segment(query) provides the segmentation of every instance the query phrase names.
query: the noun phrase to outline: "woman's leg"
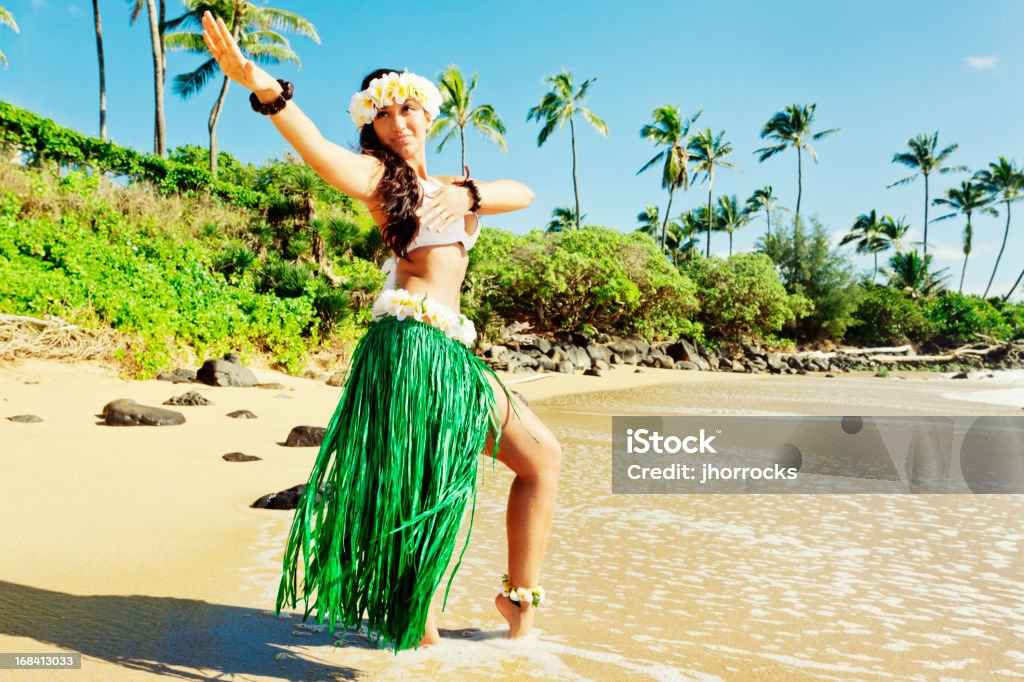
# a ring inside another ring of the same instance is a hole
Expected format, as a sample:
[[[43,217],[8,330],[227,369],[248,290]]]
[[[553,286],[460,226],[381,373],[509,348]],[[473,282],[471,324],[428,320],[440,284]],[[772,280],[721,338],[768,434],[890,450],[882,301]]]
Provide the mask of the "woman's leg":
[[[553,518],[561,458],[561,446],[552,433],[529,408],[513,396],[518,414],[513,410],[503,389],[493,377],[489,376],[502,426],[502,433],[497,458],[515,473],[509,496],[506,516],[509,579],[515,586],[534,587],[539,585],[543,560]],[[510,623],[510,637],[519,637],[528,634],[532,626],[534,607],[525,603],[518,607],[508,599],[499,595],[495,601],[497,608]],[[493,453],[494,439],[488,434],[485,454]],[[540,442],[534,441],[531,432]]]

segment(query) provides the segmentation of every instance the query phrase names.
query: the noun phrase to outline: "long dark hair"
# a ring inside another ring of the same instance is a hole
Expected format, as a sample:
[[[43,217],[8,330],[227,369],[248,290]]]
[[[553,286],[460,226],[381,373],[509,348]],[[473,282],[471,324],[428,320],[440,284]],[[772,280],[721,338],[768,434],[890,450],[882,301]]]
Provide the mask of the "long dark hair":
[[[359,136],[361,151],[380,160],[385,168],[377,189],[376,196],[378,202],[384,210],[387,222],[382,231],[384,242],[401,258],[408,258],[407,250],[419,226],[415,211],[422,199],[422,192],[415,169],[399,156],[381,143],[371,123],[362,126]],[[366,89],[372,80],[388,73],[401,73],[393,69],[376,69],[363,79],[361,89]]]

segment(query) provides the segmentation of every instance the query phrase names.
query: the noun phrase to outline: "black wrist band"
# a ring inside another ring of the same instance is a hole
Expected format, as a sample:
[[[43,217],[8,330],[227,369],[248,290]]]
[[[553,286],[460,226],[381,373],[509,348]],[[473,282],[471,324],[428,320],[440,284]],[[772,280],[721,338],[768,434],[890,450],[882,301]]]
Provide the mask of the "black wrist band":
[[[455,185],[468,188],[469,191],[472,198],[472,204],[469,210],[470,213],[475,213],[479,210],[481,203],[481,196],[478,188],[475,182],[471,179],[467,178],[466,180],[455,182]]]
[[[294,91],[294,87],[292,83],[277,78],[277,82],[282,86],[282,91],[275,101],[265,104],[260,101],[255,92],[250,93],[249,97],[251,108],[256,112],[265,115],[272,115],[277,113],[285,107],[287,101],[292,99]]]

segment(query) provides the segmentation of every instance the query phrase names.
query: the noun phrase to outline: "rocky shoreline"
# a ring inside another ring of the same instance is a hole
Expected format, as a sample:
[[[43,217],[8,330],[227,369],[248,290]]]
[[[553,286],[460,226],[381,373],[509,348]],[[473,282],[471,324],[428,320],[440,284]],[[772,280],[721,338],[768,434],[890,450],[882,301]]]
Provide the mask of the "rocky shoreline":
[[[1024,369],[1024,342],[980,342],[933,354],[920,353],[911,345],[880,348],[838,348],[830,351],[810,350],[782,352],[747,343],[714,351],[684,337],[652,343],[636,339],[568,332],[557,332],[549,337],[523,332],[524,326],[514,325],[504,331],[502,344],[482,344],[478,350],[492,368],[516,373],[559,372],[569,374],[582,370],[584,375],[599,376],[612,365],[635,365],[638,371],[650,367],[688,371],[713,371],[743,373],[796,374],[871,371],[884,375],[892,370],[931,370],[961,372],[980,369]]]

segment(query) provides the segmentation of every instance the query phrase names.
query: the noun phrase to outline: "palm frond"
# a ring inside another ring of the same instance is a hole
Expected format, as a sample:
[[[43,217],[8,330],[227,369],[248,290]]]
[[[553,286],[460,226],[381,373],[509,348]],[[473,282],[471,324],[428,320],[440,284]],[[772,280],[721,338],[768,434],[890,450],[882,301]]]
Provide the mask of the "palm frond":
[[[507,151],[507,143],[504,137],[504,126],[500,131],[495,127],[488,123],[478,123],[474,122],[474,128],[485,138],[495,143],[503,151]]]
[[[892,163],[898,163],[910,168],[920,168],[920,157],[912,153],[902,152],[904,153],[898,153],[893,155]]]
[[[904,178],[888,185],[887,184],[887,188],[891,188],[895,186],[908,184],[914,181],[919,175],[915,174]]]
[[[209,51],[200,33],[179,32],[166,34],[164,38],[164,43],[167,50],[174,51],[186,51],[195,54],[209,54]]]
[[[555,128],[558,120],[553,118],[549,118],[538,135],[538,147],[543,145]]]
[[[657,163],[661,162],[669,150],[662,150],[645,164],[635,173],[638,175],[647,170],[651,167]]]
[[[265,45],[256,44],[247,47],[246,52],[257,64],[264,65],[270,65],[279,64],[285,62],[292,62],[296,64],[297,68],[301,69],[301,62],[297,55],[293,50],[273,45]]]
[[[759,162],[762,162],[783,151],[787,148],[786,144],[781,143],[770,147],[760,148],[754,151],[754,154],[759,154]]]
[[[486,126],[503,135],[507,132],[503,122],[491,104],[484,104],[478,106],[470,112],[469,119],[474,125],[481,126]]]
[[[581,115],[594,127],[597,132],[603,136],[607,136],[609,131],[607,124],[587,108],[579,107],[578,110]]]
[[[20,33],[20,30],[16,21],[12,13],[8,10],[0,6],[0,25],[4,25],[9,27],[16,33]]]
[[[448,126],[448,132],[442,139],[439,143],[437,147],[437,151],[440,152],[442,151],[446,143],[452,139],[454,139],[455,135],[459,128],[454,125],[450,125],[452,126]]]
[[[275,8],[263,7],[258,8],[254,7],[256,11],[257,21],[262,27],[288,31],[297,35],[308,37],[319,44],[320,39],[313,24],[298,14]]]
[[[431,126],[427,131],[426,136],[429,141],[435,139],[443,133],[447,131],[449,135],[458,127],[456,121],[452,117],[442,114],[437,117]],[[441,151],[439,146],[438,151]]]
[[[191,72],[175,75],[172,91],[177,95],[183,99],[188,99],[203,89],[209,81],[219,70],[215,59],[210,58],[196,69]]]
[[[280,45],[286,47],[290,47],[290,43],[287,38],[274,30],[263,29],[247,32],[244,36],[244,40],[262,44],[271,44]],[[201,41],[201,34],[199,36]]]

